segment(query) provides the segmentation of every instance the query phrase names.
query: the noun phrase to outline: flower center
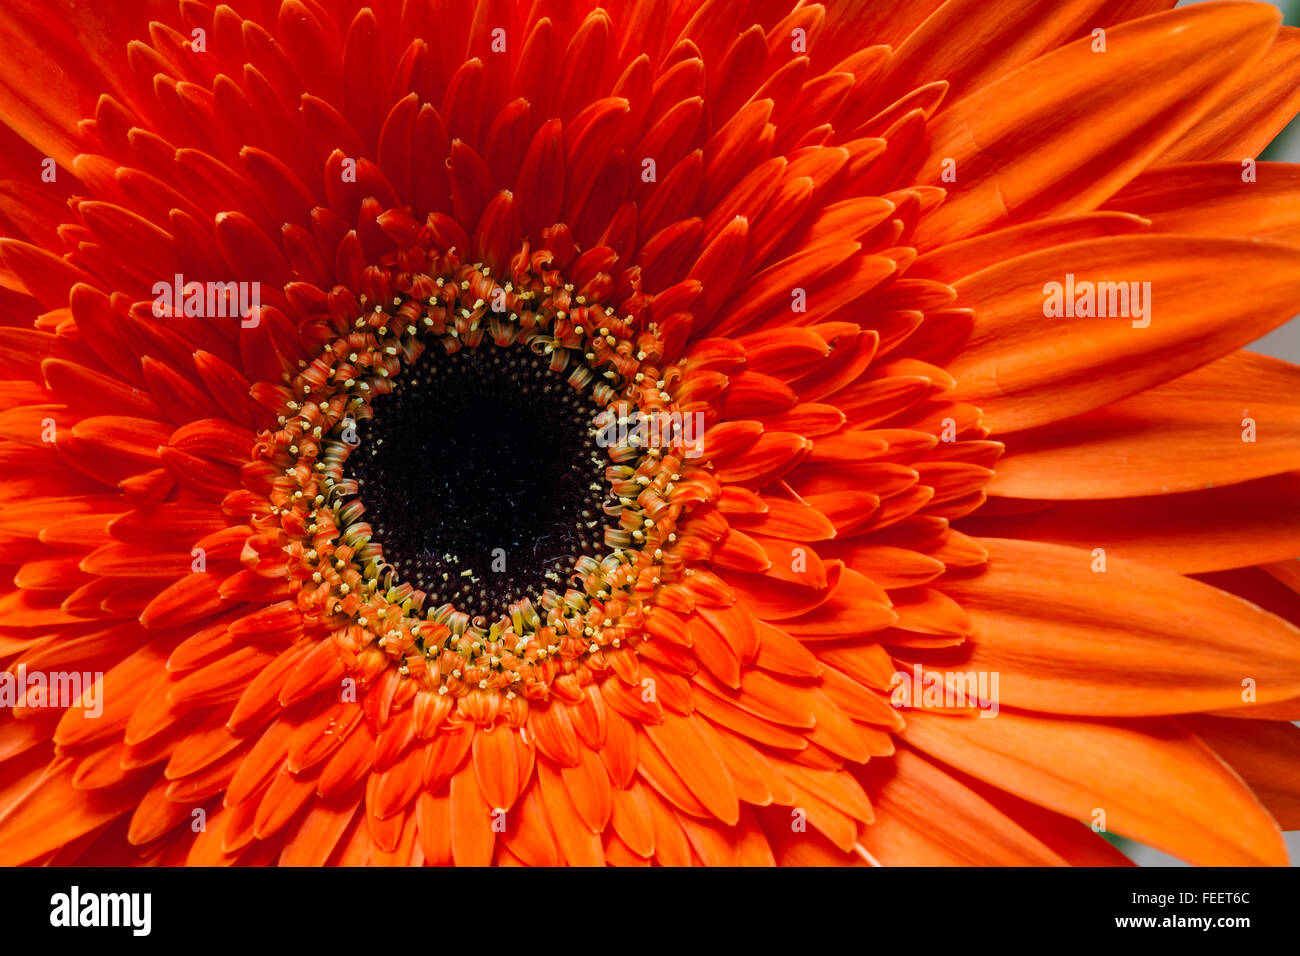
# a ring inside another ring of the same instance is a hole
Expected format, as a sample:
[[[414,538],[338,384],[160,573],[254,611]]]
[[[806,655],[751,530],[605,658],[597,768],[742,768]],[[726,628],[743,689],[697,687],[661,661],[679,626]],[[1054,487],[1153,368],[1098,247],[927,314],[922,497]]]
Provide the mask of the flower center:
[[[549,359],[517,346],[503,348],[487,343],[448,354],[440,347],[429,348],[394,384],[393,391],[374,400],[374,419],[357,423],[357,445],[346,460],[345,473],[355,478],[374,536],[399,578],[425,592],[432,606],[450,603],[474,617],[499,617],[511,602],[563,585],[580,556],[602,554],[608,484],[604,478],[609,456],[598,444],[592,422],[600,407],[550,368]]]
[[[594,256],[571,263],[580,281],[568,282],[552,252],[521,247],[498,271],[434,247],[431,229],[413,245],[363,272],[359,296],[340,286],[331,291],[319,326],[320,353],[280,387],[267,384],[255,394],[278,411],[275,426],[260,433],[256,459],[244,471],[246,490],[231,495],[227,507],[250,517],[265,547],[282,547],[289,557],[290,594],[309,629],[330,634],[343,665],[368,684],[387,668],[394,670],[434,724],[452,712],[486,726],[502,713],[521,721],[530,701],[578,698],[581,686],[613,668],[632,681],[635,653],[646,638],[647,601],[694,572],[685,564],[709,546],[707,535],[678,539],[676,522],[717,483],[698,474],[688,433],[671,428],[655,437],[620,430],[635,417],[683,419],[673,394],[682,369],[662,367],[663,344],[630,278],[621,312],[600,300],[617,289]]]

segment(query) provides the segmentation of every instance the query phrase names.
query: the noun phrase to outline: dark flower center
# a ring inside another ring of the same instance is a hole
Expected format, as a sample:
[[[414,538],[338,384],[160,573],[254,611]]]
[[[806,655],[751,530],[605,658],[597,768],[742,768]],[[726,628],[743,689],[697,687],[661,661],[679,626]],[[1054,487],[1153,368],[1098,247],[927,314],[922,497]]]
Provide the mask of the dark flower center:
[[[355,479],[376,539],[399,578],[427,593],[426,608],[448,603],[470,615],[496,618],[513,601],[536,596],[549,587],[561,593],[578,557],[598,555],[603,549],[606,453],[597,444],[592,422],[600,408],[549,368],[548,360],[522,347],[499,348],[488,343],[449,354],[434,345],[397,379],[392,393],[374,399],[374,418],[357,424],[358,445],[347,458],[346,472]]]

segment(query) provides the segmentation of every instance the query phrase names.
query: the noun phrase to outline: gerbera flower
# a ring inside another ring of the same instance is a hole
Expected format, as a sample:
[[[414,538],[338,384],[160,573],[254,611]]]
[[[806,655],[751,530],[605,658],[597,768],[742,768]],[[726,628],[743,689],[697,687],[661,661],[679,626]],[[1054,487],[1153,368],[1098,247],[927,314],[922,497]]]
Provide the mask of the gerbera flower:
[[[3,359],[0,643],[14,700],[0,727],[0,856],[6,863],[323,864],[1109,864],[1123,860],[1100,833],[1121,833],[1197,863],[1285,863],[1280,828],[1300,826],[1300,609],[1299,370],[1238,349],[1300,310],[1300,168],[1253,160],[1300,105],[1300,36],[1261,3],[1213,3],[1174,11],[1169,0],[611,3],[409,2],[364,6],[323,0],[103,4],[10,0],[0,70]]]

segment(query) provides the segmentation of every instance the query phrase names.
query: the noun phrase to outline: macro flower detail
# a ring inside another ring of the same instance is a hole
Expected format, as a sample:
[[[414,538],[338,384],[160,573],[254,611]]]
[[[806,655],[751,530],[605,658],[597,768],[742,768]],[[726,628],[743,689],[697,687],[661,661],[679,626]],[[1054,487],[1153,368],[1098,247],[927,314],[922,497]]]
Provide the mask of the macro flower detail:
[[[1300,107],[1300,34],[1261,3],[1122,0],[551,3],[438,0],[363,5],[307,0],[112,4],[17,0],[0,11],[0,356],[0,536],[6,544],[0,598],[0,860],[7,864],[320,865],[1113,865],[1127,862],[1101,833],[1118,833],[1200,864],[1286,864],[1282,833],[1300,818],[1300,369],[1241,348],[1300,312],[1300,168],[1255,158]]]

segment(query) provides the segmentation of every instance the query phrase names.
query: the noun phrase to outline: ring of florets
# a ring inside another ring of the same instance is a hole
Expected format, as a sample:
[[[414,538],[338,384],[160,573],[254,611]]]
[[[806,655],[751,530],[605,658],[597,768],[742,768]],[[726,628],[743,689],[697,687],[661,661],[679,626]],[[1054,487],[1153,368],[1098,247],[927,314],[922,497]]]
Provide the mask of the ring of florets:
[[[681,368],[661,370],[662,350],[654,325],[600,304],[598,293],[611,285],[603,274],[576,290],[553,266],[551,253],[523,247],[500,277],[481,262],[463,263],[454,250],[409,249],[382,272],[366,271],[371,294],[332,293],[331,308],[353,316],[287,384],[277,429],[259,436],[258,456],[275,467],[268,519],[283,531],[294,598],[308,626],[330,633],[345,658],[367,672],[382,660],[429,691],[446,698],[546,699],[554,690],[570,695],[610,667],[609,651],[634,648],[645,636],[640,624],[656,589],[685,571],[671,552],[683,506],[669,501],[687,454],[679,434],[649,448],[632,436],[609,445],[607,525],[604,557],[579,556],[565,585],[510,604],[497,619],[473,618],[450,603],[426,608],[426,594],[399,579],[368,524],[344,465],[355,442],[355,424],[371,415],[371,404],[426,348],[471,349],[489,341],[499,347],[522,346],[550,358],[550,367],[612,416],[679,413],[670,393]]]

